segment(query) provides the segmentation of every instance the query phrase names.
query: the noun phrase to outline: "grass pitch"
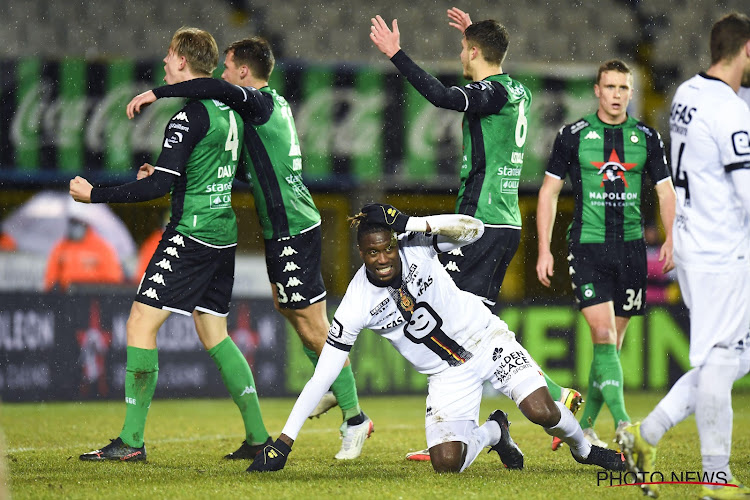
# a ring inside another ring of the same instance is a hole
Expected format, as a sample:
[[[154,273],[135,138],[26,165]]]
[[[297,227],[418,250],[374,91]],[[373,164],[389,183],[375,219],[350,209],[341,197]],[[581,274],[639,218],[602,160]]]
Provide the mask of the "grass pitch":
[[[87,463],[79,461],[78,454],[103,446],[120,432],[125,406],[120,402],[9,404],[0,405],[0,423],[5,435],[6,472],[10,478],[10,493],[14,499],[37,498],[343,498],[360,499],[511,498],[527,499],[642,498],[638,487],[606,487],[607,482],[597,483],[599,468],[578,465],[566,447],[551,453],[549,436],[525,419],[507,398],[484,398],[480,419],[484,420],[493,409],[502,408],[510,414],[512,434],[524,452],[526,466],[523,471],[504,470],[496,454],[483,454],[462,474],[434,474],[429,464],[405,461],[405,452],[425,447],[423,422],[424,397],[362,398],[362,406],[375,423],[375,432],[366,443],[361,458],[351,461],[337,461],[333,457],[340,447],[338,432],[341,417],[338,408],[305,424],[284,471],[261,474],[245,474],[248,462],[225,461],[220,458],[237,447],[244,437],[238,412],[230,400],[154,400],[146,429],[147,463]],[[666,435],[660,444],[658,468],[665,474],[701,471],[699,444],[693,416]],[[750,392],[735,393],[732,470],[739,479],[750,482],[750,411]],[[273,438],[277,437],[293,404],[293,399],[263,399],[261,403],[266,425]],[[628,392],[626,400],[631,417],[636,421],[647,415],[662,395]],[[697,485],[663,485],[661,498],[697,498]],[[595,427],[602,440],[613,439],[613,421],[605,409]]]

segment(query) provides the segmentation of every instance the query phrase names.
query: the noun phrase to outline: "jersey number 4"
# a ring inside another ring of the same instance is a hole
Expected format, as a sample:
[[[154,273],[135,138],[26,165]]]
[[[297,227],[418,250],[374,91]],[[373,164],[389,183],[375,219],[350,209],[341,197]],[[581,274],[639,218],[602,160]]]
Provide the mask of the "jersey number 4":
[[[225,151],[232,151],[232,161],[237,161],[238,159],[239,140],[238,129],[236,120],[235,115],[233,111],[229,111],[229,128],[227,138],[225,144]]]
[[[674,176],[674,187],[685,188],[685,195],[684,206],[690,206],[690,194],[688,182],[688,173],[682,170],[681,162],[685,147],[685,143],[681,143],[679,148],[677,162],[675,169]]]

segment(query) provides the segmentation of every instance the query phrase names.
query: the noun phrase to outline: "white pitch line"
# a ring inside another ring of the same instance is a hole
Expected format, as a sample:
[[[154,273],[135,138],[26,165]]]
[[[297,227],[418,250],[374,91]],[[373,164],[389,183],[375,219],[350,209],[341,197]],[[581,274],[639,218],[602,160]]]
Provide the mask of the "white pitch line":
[[[182,443],[223,440],[228,439],[238,439],[242,436],[234,435],[200,435],[188,437],[172,438],[150,440],[148,444]],[[93,445],[90,443],[79,443],[63,446],[25,447],[9,448],[5,450],[5,454],[14,453],[25,453],[58,450],[66,450],[72,448],[89,448]],[[387,431],[391,430],[395,431],[421,429],[421,426],[399,425],[378,426],[379,430]],[[310,429],[302,431],[306,434],[316,434],[333,432],[333,429]],[[280,429],[274,432],[271,432],[271,436],[280,434]]]

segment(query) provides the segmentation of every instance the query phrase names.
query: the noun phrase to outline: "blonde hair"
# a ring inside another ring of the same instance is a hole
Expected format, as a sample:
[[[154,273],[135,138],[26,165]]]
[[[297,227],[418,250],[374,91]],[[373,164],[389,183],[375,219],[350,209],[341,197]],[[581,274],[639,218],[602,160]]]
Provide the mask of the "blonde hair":
[[[185,57],[188,65],[193,72],[197,74],[210,76],[218,65],[219,55],[218,46],[212,35],[206,31],[197,28],[187,27],[182,27],[175,32],[172,38],[169,48],[178,56]]]

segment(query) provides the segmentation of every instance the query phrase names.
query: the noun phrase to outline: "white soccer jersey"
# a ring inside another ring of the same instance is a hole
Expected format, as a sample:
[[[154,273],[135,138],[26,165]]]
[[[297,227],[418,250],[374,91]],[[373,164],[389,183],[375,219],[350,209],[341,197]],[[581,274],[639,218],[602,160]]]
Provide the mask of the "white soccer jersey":
[[[670,120],[672,169],[677,198],[676,214],[673,233],[675,262],[699,270],[723,270],[739,264],[747,265],[750,258],[750,216],[743,206],[731,173],[736,169],[750,169],[750,109],[727,83],[700,73],[680,85],[673,99]]]
[[[748,106],[749,108],[750,106],[750,87],[740,87],[740,88],[738,92],[738,96],[744,100]]]
[[[334,316],[327,342],[333,346],[348,351],[363,329],[370,329],[386,338],[420,373],[433,374],[461,364],[471,358],[479,344],[498,330],[507,330],[507,325],[489,311],[478,296],[459,289],[436,257],[437,253],[434,237],[423,233],[409,233],[400,236],[399,250],[402,266],[402,285],[398,288],[376,286],[368,280],[364,265],[360,268],[352,280]]]

